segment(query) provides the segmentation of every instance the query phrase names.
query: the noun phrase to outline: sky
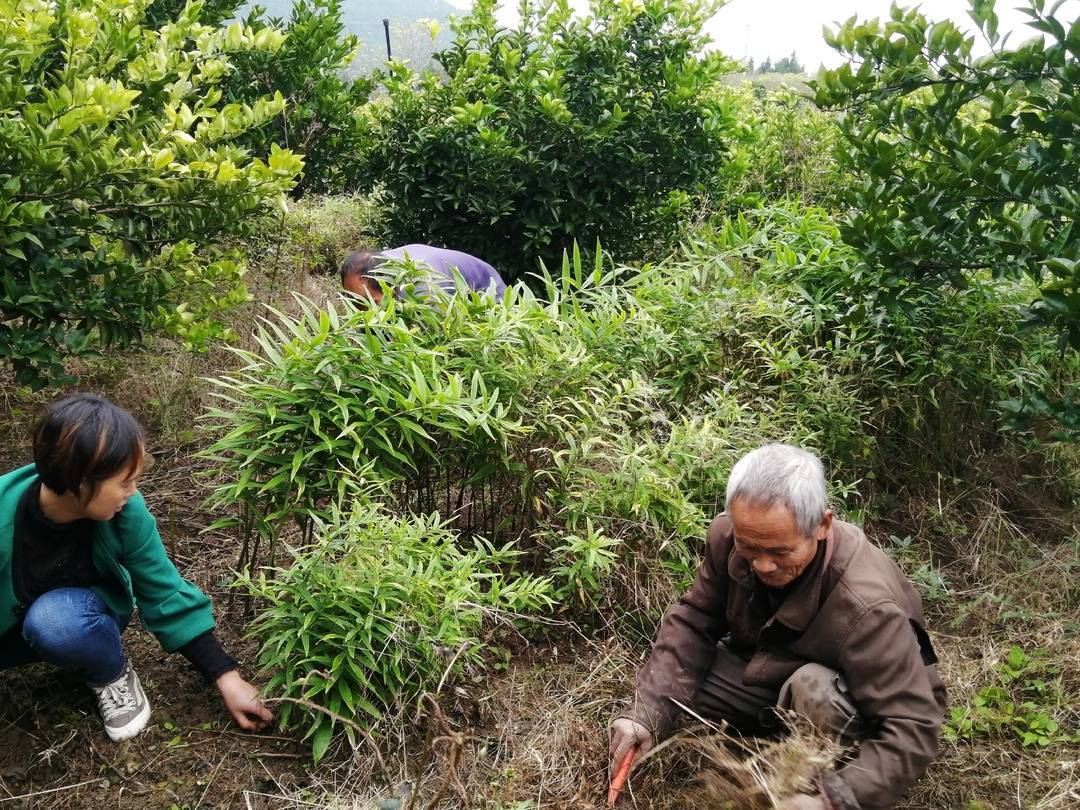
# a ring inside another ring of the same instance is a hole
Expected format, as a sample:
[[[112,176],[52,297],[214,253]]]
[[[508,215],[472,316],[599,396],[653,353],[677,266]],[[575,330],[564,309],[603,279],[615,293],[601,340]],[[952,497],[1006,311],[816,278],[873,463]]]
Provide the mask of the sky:
[[[774,60],[788,55],[794,50],[800,62],[812,73],[822,64],[833,68],[844,60],[823,41],[822,28],[826,25],[833,26],[856,14],[861,18],[888,17],[891,0],[731,0],[707,24],[706,29],[716,47],[728,55],[740,59],[753,58],[758,65],[767,57]],[[1015,9],[1026,4],[1020,0],[998,0],[999,31],[1002,35],[1013,30],[1010,45],[1017,44],[1039,33],[1022,24],[1027,18]],[[969,0],[923,0],[918,5],[930,19],[953,19],[966,30],[974,31],[974,25],[967,14]],[[1080,15],[1080,0],[1067,0],[1056,15],[1066,26]],[[499,15],[504,23],[511,24],[516,16],[516,1],[505,1]],[[448,0],[452,5],[467,9],[471,0]],[[986,52],[985,44],[976,37],[976,52]],[[587,7],[585,0],[571,0],[578,9]],[[915,3],[901,2],[909,7]]]

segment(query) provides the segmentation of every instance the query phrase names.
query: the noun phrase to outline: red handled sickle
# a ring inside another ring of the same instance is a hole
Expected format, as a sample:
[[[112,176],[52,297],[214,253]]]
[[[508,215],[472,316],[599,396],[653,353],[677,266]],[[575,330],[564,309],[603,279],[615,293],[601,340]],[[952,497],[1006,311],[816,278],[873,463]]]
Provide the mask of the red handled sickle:
[[[608,793],[608,807],[614,807],[621,793],[637,749],[636,746],[632,746],[628,751],[619,765],[611,781]]]

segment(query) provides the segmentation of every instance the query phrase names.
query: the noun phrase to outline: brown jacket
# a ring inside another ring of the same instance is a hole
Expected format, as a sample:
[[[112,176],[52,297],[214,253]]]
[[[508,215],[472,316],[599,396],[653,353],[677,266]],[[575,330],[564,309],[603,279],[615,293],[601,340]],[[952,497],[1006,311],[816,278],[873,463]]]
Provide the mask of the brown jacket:
[[[650,658],[639,673],[635,705],[627,715],[651,728],[657,740],[670,734],[679,710],[673,700],[691,707],[720,641],[725,636],[730,649],[748,661],[743,677],[745,684],[777,689],[802,665],[814,662],[842,672],[861,716],[873,729],[854,759],[838,770],[862,808],[890,808],[937,756],[939,731],[945,710],[945,690],[934,665],[937,661],[925,631],[920,597],[892,561],[853,525],[834,520],[824,555],[769,617],[767,604],[747,562],[734,552],[732,523],[723,513],[709,527],[706,552],[693,586],[665,615]]]

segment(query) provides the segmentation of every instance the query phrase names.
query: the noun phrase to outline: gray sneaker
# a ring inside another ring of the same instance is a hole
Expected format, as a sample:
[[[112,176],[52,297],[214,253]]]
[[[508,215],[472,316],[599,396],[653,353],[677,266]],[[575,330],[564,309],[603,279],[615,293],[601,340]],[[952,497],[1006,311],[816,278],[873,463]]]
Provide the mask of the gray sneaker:
[[[109,738],[114,741],[122,741],[136,736],[146,725],[150,716],[150,705],[137,675],[128,662],[118,679],[102,686],[89,685],[98,700],[99,709]]]

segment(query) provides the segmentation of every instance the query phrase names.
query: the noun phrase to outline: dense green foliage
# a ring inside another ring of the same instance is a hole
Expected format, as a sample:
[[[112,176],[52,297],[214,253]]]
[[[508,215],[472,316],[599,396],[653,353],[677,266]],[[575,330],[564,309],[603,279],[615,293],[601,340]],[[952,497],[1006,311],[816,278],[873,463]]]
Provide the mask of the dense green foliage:
[[[281,35],[269,30],[257,33],[239,24],[218,30],[199,23],[200,3],[189,4],[176,21],[153,31],[140,26],[146,2],[71,2],[58,5],[36,0],[0,1],[0,220],[0,352],[23,382],[39,383],[60,373],[63,358],[132,343],[151,329],[164,329],[196,345],[223,335],[225,326],[212,322],[215,313],[244,297],[237,258],[203,249],[219,235],[244,228],[247,216],[284,195],[302,166],[291,153],[274,148],[262,158],[234,145],[234,139],[282,111],[282,98],[260,98],[249,104],[225,104],[217,87],[235,52],[272,51],[281,46]]]
[[[486,619],[503,611],[533,611],[549,604],[547,581],[526,576],[504,576],[502,571],[519,553],[508,547],[499,549],[479,542],[466,550],[436,517],[407,520],[390,517],[371,505],[362,505],[320,530],[318,543],[290,560],[290,565],[245,581],[252,591],[264,599],[266,607],[251,629],[262,641],[259,664],[277,670],[268,687],[292,698],[317,701],[338,716],[376,718],[389,706],[432,687],[451,665],[477,662],[482,646],[479,635]],[[335,726],[329,715],[319,713],[307,729],[316,762],[324,755]],[[295,706],[285,705],[281,722],[288,722]],[[353,743],[357,742],[352,727],[344,726]]]
[[[779,207],[702,228],[683,256],[641,269],[614,267],[601,254],[590,268],[576,255],[557,276],[539,280],[542,297],[519,285],[504,303],[466,293],[433,305],[410,295],[378,307],[355,309],[347,300],[269,319],[240,370],[218,379],[222,405],[210,415],[218,438],[207,454],[238,475],[217,487],[215,502],[237,505],[250,544],[261,535],[300,558],[335,538],[329,560],[268,571],[256,594],[281,594],[263,614],[264,664],[288,666],[279,644],[299,634],[310,639],[310,661],[333,661],[344,652],[339,640],[320,641],[307,616],[348,624],[351,581],[332,569],[353,535],[361,548],[375,530],[342,524],[340,509],[381,508],[393,516],[394,533],[430,526],[435,513],[468,549],[479,536],[520,553],[499,567],[508,582],[551,583],[533,593],[586,620],[597,608],[647,635],[672,589],[688,582],[708,517],[721,508],[727,471],[742,453],[768,439],[796,441],[821,451],[832,471],[837,504],[856,509],[868,493],[959,467],[994,424],[993,403],[1012,394],[1019,375],[1032,375],[1046,346],[1018,339],[1016,310],[1031,290],[1006,283],[926,295],[913,310],[884,317],[876,302],[874,274],[859,279],[859,262],[826,212]],[[433,689],[447,668],[452,675],[468,664],[464,659],[389,682],[377,705]],[[349,675],[346,692],[324,677],[306,694],[324,706],[341,706],[356,689]],[[398,642],[406,659],[424,658],[408,639],[427,637],[413,632]],[[348,642],[366,650],[380,643],[359,629]],[[249,544],[241,562],[257,567],[267,555]],[[276,681],[295,689],[315,663]],[[307,729],[330,735],[328,721],[315,712]],[[483,554],[459,563],[490,573]],[[394,283],[407,283],[417,268],[400,267]],[[317,612],[295,607],[308,598],[318,600]],[[485,637],[477,634],[468,646],[478,652]]]
[[[238,376],[219,381],[229,407],[211,414],[231,429],[212,449],[218,459],[238,465],[239,480],[218,492],[220,498],[245,502],[256,511],[259,524],[268,528],[286,516],[307,517],[319,514],[318,505],[328,497],[344,498],[349,484],[361,476],[385,495],[395,484],[416,479],[435,460],[450,468],[476,458],[495,460],[521,425],[475,365],[485,358],[446,352],[437,332],[422,331],[401,320],[395,308],[377,309],[316,310],[307,306],[301,319],[279,318],[257,336],[259,353],[239,352],[247,362]],[[432,319],[423,304],[411,303],[409,314],[421,322]],[[462,332],[470,326],[464,313],[460,320]]]
[[[273,143],[304,155],[304,173],[297,186],[297,192],[333,193],[351,189],[367,179],[359,175],[357,155],[363,144],[356,111],[366,101],[372,85],[365,79],[349,79],[344,75],[359,45],[357,38],[344,32],[341,0],[297,0],[288,22],[275,18],[266,19],[254,8],[244,22],[254,30],[279,29],[287,35],[281,48],[275,52],[253,52],[233,59],[233,69],[224,81],[225,98],[248,103],[265,93],[281,93],[286,108],[267,125],[249,133],[245,143],[255,152],[268,150]]]
[[[736,110],[731,158],[720,172],[718,187],[710,193],[712,206],[732,214],[785,200],[798,200],[808,205],[834,206],[844,178],[833,153],[838,135],[833,116],[818,110],[809,100],[790,87],[782,87],[772,92],[762,92],[747,82],[740,87],[726,88],[723,93]]]
[[[852,212],[844,226],[843,237],[867,261],[886,270],[879,279],[885,294],[903,297],[906,291],[945,281],[962,288],[985,271],[996,277],[1025,273],[1040,284],[1040,299],[1024,314],[1030,325],[1052,327],[1060,337],[1059,348],[1080,349],[1080,233],[1075,228],[1078,203],[1076,181],[1080,174],[1080,20],[1067,27],[1042,0],[1034,0],[1026,10],[1032,27],[1046,36],[1008,49],[999,38],[993,0],[974,0],[971,15],[994,50],[984,57],[972,58],[973,37],[964,35],[951,21],[933,22],[920,12],[894,7],[890,21],[848,22],[829,37],[831,44],[854,61],[821,75],[815,85],[819,105],[844,111],[839,159],[854,178],[844,197]],[[1032,388],[1012,408],[1053,411],[1067,427],[1080,428],[1080,406],[1071,394],[1057,401]]]
[[[290,0],[286,7],[270,3],[271,13],[267,15],[264,4],[253,4],[243,16],[244,25],[257,35],[263,30],[281,32],[281,45],[273,50],[251,51],[234,54],[219,85],[227,102],[252,103],[264,95],[282,94],[285,107],[264,125],[250,130],[238,142],[255,153],[267,152],[273,145],[290,149],[304,157],[304,171],[293,192],[337,193],[356,187],[360,178],[356,156],[362,145],[357,110],[367,99],[372,84],[351,69],[360,45],[358,38],[347,31],[341,0]],[[198,15],[203,23],[214,25],[242,14],[242,0],[214,0],[203,5]],[[186,0],[153,0],[146,12],[147,26],[158,26],[175,20],[185,8]]]
[[[143,25],[147,28],[158,29],[162,26],[175,22],[189,4],[189,0],[152,0],[144,5]],[[238,0],[203,0],[198,15],[199,19],[204,25],[217,26],[236,16],[236,10],[239,4]]]
[[[620,257],[639,256],[674,230],[692,198],[725,160],[725,135],[732,121],[721,97],[711,92],[718,76],[735,64],[716,53],[700,57],[707,7],[693,0],[651,0],[644,5],[594,0],[587,18],[575,18],[568,4],[552,1],[523,3],[521,22],[512,30],[500,29],[495,20],[496,0],[481,0],[455,27],[455,44],[435,56],[447,75],[420,74],[393,62],[382,79],[386,92],[367,107],[369,138],[365,171],[387,187],[392,242],[417,241],[448,245],[484,257],[512,279],[535,269],[538,257],[552,266],[574,239],[589,246],[599,239]]]
[[[269,212],[260,224],[257,235],[244,241],[249,254],[258,255],[272,278],[301,269],[313,274],[332,278],[336,287],[338,272],[344,256],[359,245],[384,244],[385,212],[379,195],[336,195],[328,197],[307,195],[290,201],[288,212],[284,217],[280,212]]]

